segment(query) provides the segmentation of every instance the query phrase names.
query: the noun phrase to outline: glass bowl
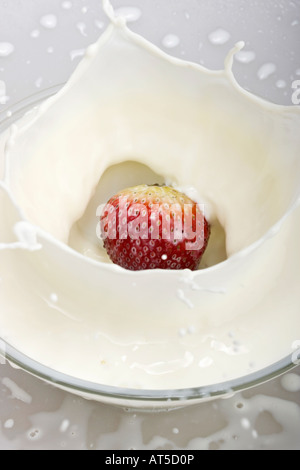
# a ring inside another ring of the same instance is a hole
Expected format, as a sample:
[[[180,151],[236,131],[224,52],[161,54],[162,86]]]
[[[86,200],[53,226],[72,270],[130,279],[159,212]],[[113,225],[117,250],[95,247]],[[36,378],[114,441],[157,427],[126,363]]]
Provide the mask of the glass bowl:
[[[196,62],[213,69],[221,69],[227,52],[239,40],[245,40],[247,54],[241,54],[234,66],[234,74],[241,85],[255,94],[279,104],[292,105],[293,85],[300,73],[300,65],[297,61],[296,49],[299,32],[300,1],[288,2],[283,7],[281,2],[234,0],[230,2],[219,0],[154,2],[150,0],[132,0],[129,8],[126,1],[116,0],[111,3],[122,14],[127,16],[130,27],[172,55]],[[68,1],[56,0],[37,2],[21,0],[16,8],[15,2],[7,2],[1,6],[0,25],[0,133],[32,107],[56,93],[67,80],[82,56],[86,47],[98,38],[108,21],[101,9],[101,0],[76,0]],[[131,408],[172,408],[218,397],[227,397],[233,393],[256,385],[284,373],[300,363],[300,350],[257,372],[229,381],[209,386],[174,390],[138,390],[107,386],[78,379],[51,369],[35,361],[0,339],[0,352],[12,365],[61,388],[88,398]]]

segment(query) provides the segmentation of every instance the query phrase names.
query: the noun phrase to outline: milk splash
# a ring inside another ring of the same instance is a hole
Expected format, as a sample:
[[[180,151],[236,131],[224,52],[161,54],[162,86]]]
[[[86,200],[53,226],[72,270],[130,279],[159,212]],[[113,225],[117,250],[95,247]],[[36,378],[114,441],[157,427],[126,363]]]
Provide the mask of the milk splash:
[[[295,331],[299,330],[298,297],[299,264],[297,260],[299,223],[299,133],[300,113],[297,107],[279,107],[243,91],[233,76],[232,65],[235,54],[243,48],[244,42],[238,43],[227,56],[224,70],[214,72],[197,65],[173,58],[126,28],[126,18],[115,16],[111,4],[105,0],[104,7],[111,23],[98,42],[88,48],[82,61],[66,86],[56,95],[13,125],[10,132],[0,138],[0,172],[3,180],[0,184],[0,276],[5,287],[0,295],[0,328],[10,342],[26,355],[69,376],[118,388],[155,391],[185,389],[184,396],[196,387],[222,383],[221,390],[228,389],[227,382],[265,368],[285,357],[291,359]],[[128,178],[143,178],[150,175],[183,188],[193,188],[211,207],[213,252],[217,250],[226,255],[216,260],[208,252],[204,268],[186,277],[182,272],[158,272],[129,273],[111,264],[99,246],[95,233],[95,212],[99,201],[108,200],[114,185],[123,185]],[[126,162],[132,169],[114,178],[108,176]],[[180,331],[188,332],[192,324],[194,333],[179,335]],[[50,293],[56,293],[58,301],[54,303]],[[230,331],[238,332],[234,338],[229,335]]]
[[[5,413],[0,420],[0,436],[2,448],[9,449],[93,449],[148,450],[222,450],[299,449],[299,431],[300,415],[299,396],[290,390],[300,380],[299,373],[288,376],[287,384],[283,383],[289,392],[282,392],[281,379],[277,379],[268,385],[258,387],[252,393],[238,394],[226,400],[220,400],[170,412],[150,413],[135,410],[126,410],[81,399],[57,390],[21,372],[13,373],[8,365],[3,368],[6,385],[2,384],[2,396],[8,405]],[[26,398],[26,402],[21,402],[15,395]],[[30,404],[28,397],[35,397]],[[10,388],[14,389],[13,395]]]

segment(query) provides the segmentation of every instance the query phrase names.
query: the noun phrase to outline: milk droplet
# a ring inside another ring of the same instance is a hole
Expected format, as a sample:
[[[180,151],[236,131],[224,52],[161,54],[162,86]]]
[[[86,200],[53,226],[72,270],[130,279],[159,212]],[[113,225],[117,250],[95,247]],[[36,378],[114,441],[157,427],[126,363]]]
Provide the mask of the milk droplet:
[[[300,391],[300,376],[296,374],[292,373],[291,373],[284,375],[281,379],[281,384],[282,386],[286,391],[295,393]]]
[[[58,297],[56,293],[52,293],[50,296],[50,301],[53,303],[57,303],[58,301]]]
[[[40,35],[40,31],[38,29],[34,29],[36,30],[31,31],[30,36],[31,38],[35,38],[34,39],[39,37]]]
[[[266,63],[259,69],[257,75],[260,80],[264,80],[268,78],[273,74],[276,72],[277,68],[275,64],[273,63]]]
[[[245,64],[247,64],[252,62],[255,60],[256,56],[255,52],[251,51],[247,51],[241,50],[243,51],[239,51],[235,56],[235,59],[239,62]]]
[[[61,6],[62,6],[63,9],[67,10],[72,8],[72,2],[70,1],[63,1]]]
[[[84,15],[85,14],[88,12],[88,8],[89,7],[86,6],[82,7],[81,11]]]
[[[9,378],[5,376],[2,380],[2,384],[9,390],[10,390],[11,394],[10,398],[19,400],[23,402],[23,403],[30,404],[32,403],[32,397],[26,392],[22,389],[14,382]]]
[[[140,9],[135,7],[121,7],[115,10],[115,14],[117,17],[121,17],[125,19],[126,19],[127,22],[134,22],[138,20],[141,17],[142,13]]]
[[[78,22],[76,26],[80,33],[85,37],[87,36],[86,29],[86,24],[82,22]]]
[[[63,420],[60,427],[60,431],[61,433],[65,433],[69,427],[70,425],[70,421],[66,419],[64,420]]]
[[[228,42],[230,38],[231,37],[229,32],[223,29],[220,28],[214,31],[215,32],[210,33],[208,37],[210,42],[214,45],[222,45]]]
[[[94,22],[95,26],[100,29],[103,29],[104,25],[105,24],[101,21],[97,19],[95,19]]]
[[[162,43],[165,48],[169,48],[169,49],[177,47],[180,43],[180,40],[178,36],[173,34],[168,34],[163,38]]]
[[[246,418],[244,418],[241,420],[241,424],[244,429],[247,430],[251,428],[251,424],[249,420]]]
[[[298,68],[295,73],[296,73],[297,76],[300,76],[300,68]]]
[[[203,358],[203,359],[199,361],[199,367],[204,368],[210,367],[213,363],[213,359],[209,357],[207,357]]]
[[[181,328],[178,332],[179,336],[181,337],[185,337],[187,334],[187,330],[183,328]]]
[[[276,83],[276,87],[280,89],[282,89],[286,87],[287,85],[287,83],[283,80],[278,80]]]
[[[292,28],[293,27],[294,27],[298,25],[299,25],[299,20],[297,19],[295,20],[291,23]]]
[[[173,428],[172,432],[174,433],[172,434],[179,434],[179,429],[177,428]]]
[[[71,60],[72,61],[79,57],[83,57],[85,53],[85,49],[75,49],[77,50],[73,50],[70,52],[70,56]]]
[[[7,57],[12,54],[15,48],[12,43],[6,42],[0,42],[0,57]]]
[[[50,45],[47,49],[47,53],[52,54],[54,52],[54,48],[51,46]]]
[[[48,29],[54,29],[57,25],[57,18],[55,15],[51,14],[46,14],[48,15],[44,15],[40,20],[40,24],[44,27]]]
[[[42,84],[43,79],[42,77],[38,77],[35,82],[35,86],[38,88],[40,88]]]
[[[7,429],[12,429],[14,425],[14,420],[12,419],[8,419],[4,424],[4,428]]]

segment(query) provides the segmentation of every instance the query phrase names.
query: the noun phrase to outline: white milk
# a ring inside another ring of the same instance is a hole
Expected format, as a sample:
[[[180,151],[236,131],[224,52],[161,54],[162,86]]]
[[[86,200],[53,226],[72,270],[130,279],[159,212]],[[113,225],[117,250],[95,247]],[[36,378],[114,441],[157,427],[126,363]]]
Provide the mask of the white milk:
[[[171,57],[127,29],[124,19],[115,17],[105,2],[112,23],[96,44],[91,46],[67,85],[56,95],[13,126],[1,139],[0,175],[2,179],[0,190],[0,335],[23,353],[49,367],[76,377],[102,384],[141,389],[172,389],[214,384],[233,379],[261,369],[292,353],[292,345],[300,339],[299,292],[300,249],[299,244],[300,220],[299,195],[300,168],[299,153],[300,108],[277,106],[255,97],[240,88],[231,73],[233,55],[242,48],[240,43],[227,58],[225,70],[216,72]],[[195,273],[160,271],[130,273],[110,263],[96,236],[96,207],[130,182],[134,184],[167,181],[176,187],[190,188],[206,206],[212,226],[212,240],[201,269]],[[54,27],[55,22],[49,19],[42,22],[44,27]]]

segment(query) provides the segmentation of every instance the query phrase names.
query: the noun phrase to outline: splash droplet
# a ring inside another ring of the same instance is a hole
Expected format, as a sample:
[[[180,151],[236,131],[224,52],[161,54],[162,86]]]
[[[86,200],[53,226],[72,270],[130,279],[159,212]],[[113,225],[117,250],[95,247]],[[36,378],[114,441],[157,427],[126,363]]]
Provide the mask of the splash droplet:
[[[56,293],[52,293],[50,296],[50,301],[55,304],[56,303],[58,302],[58,295]]]
[[[210,367],[213,363],[213,359],[210,357],[206,357],[202,359],[201,359],[198,364],[200,368],[206,368]]]
[[[222,45],[226,44],[229,40],[231,36],[229,32],[223,29],[220,28],[209,34],[208,38],[212,45]]]
[[[241,424],[244,429],[247,430],[251,428],[251,424],[249,420],[246,418],[244,418],[241,420]]]
[[[276,65],[273,63],[266,63],[259,69],[257,75],[260,80],[265,80],[275,73],[277,69]]]
[[[125,19],[126,19],[127,22],[134,22],[138,20],[141,17],[142,13],[140,9],[135,7],[121,7],[115,10],[115,14],[117,17],[121,17]]]
[[[73,2],[69,1],[65,0],[67,1],[63,1],[62,5],[61,5],[63,9],[68,10],[72,8],[72,3]]]
[[[255,60],[256,56],[255,52],[251,51],[247,51],[241,50],[243,51],[239,51],[235,56],[235,59],[239,62],[243,64],[247,64],[252,62]]]
[[[280,89],[286,88],[287,85],[286,81],[282,80],[278,80],[276,83],[276,87]]]
[[[104,28],[104,23],[101,21],[97,19],[95,19],[94,22],[95,26],[101,30]]]
[[[12,429],[14,426],[14,420],[12,419],[8,419],[4,424],[4,428],[7,429]]]
[[[86,24],[82,22],[78,22],[76,26],[79,31],[82,35],[82,36],[86,37],[87,36],[86,29]]]
[[[35,82],[35,86],[38,88],[40,88],[42,84],[43,80],[43,79],[42,77],[38,77]]]
[[[178,36],[173,34],[168,34],[163,38],[162,43],[165,48],[169,48],[169,49],[177,47],[180,43],[180,40]]]
[[[79,49],[75,50],[72,50],[70,53],[71,62],[72,61],[76,59],[76,58],[83,57],[85,53],[85,49]]]
[[[15,49],[15,48],[12,43],[6,42],[0,42],[0,57],[7,57],[12,54]]]
[[[30,34],[30,37],[34,39],[38,38],[40,35],[40,31],[37,29],[33,30]]]
[[[68,429],[70,425],[70,421],[68,419],[64,419],[66,420],[63,420],[60,427],[60,431],[61,433],[65,433]]]
[[[54,29],[57,25],[57,23],[58,21],[56,16],[52,14],[47,14],[49,15],[44,15],[40,20],[40,24],[47,29]]]
[[[289,392],[295,393],[300,391],[300,376],[296,374],[292,373],[291,373],[284,375],[281,379],[281,384],[284,389]]]

